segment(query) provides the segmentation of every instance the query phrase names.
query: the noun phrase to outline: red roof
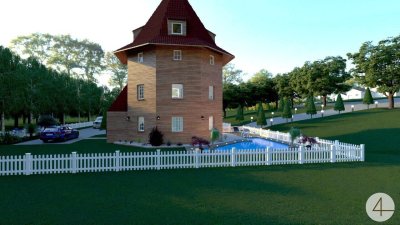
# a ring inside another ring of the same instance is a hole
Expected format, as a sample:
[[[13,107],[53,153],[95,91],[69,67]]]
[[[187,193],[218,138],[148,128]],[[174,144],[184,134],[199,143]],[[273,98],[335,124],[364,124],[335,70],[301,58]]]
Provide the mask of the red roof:
[[[126,64],[126,51],[132,49],[145,45],[152,44],[180,45],[206,47],[223,54],[225,63],[231,61],[234,57],[233,55],[217,46],[215,42],[191,6],[188,0],[163,0],[148,21],[145,26],[143,26],[140,32],[132,43],[121,48],[115,52],[116,56],[124,63]],[[182,20],[186,21],[187,27],[186,36],[168,35],[168,20]]]
[[[110,112],[126,112],[128,108],[127,104],[127,100],[128,92],[127,86],[125,86],[125,87],[111,106],[108,110]]]

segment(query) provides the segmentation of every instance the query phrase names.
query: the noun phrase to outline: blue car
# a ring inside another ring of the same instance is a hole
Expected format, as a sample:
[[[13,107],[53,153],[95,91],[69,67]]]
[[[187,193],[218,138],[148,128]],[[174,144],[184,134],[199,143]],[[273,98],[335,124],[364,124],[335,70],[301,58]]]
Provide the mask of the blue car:
[[[57,127],[53,127],[45,128],[40,134],[40,140],[41,140],[45,143],[49,142],[50,141],[65,141],[71,139],[78,138],[79,136],[79,131],[70,127],[64,126],[55,126]]]

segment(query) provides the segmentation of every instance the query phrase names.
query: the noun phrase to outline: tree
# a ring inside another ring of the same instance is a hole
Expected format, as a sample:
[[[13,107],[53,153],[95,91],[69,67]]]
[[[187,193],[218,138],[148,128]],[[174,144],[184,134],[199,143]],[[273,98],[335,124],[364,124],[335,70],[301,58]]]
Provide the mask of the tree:
[[[238,109],[237,107],[237,111],[236,120],[239,121],[243,121],[244,119],[243,107],[239,104]]]
[[[285,105],[285,101],[284,98],[280,98],[279,102],[278,109],[279,112],[283,112],[284,110]]]
[[[65,72],[70,76],[79,76],[84,79],[95,81],[94,75],[99,73],[103,70],[102,61],[104,56],[104,52],[99,44],[88,41],[87,39],[83,40],[79,40],[74,38],[69,35],[55,35],[35,33],[30,35],[17,37],[16,39],[12,40],[12,46],[13,50],[26,56],[30,56],[49,67],[51,67],[59,72]]]
[[[264,109],[263,110],[262,104],[263,103],[259,102],[258,107],[257,123],[257,125],[262,126],[267,125]]]
[[[286,118],[286,122],[287,122],[289,121],[287,120],[292,118],[292,114],[290,101],[289,99],[285,99],[283,100],[284,102],[284,107],[282,115],[282,118]]]
[[[363,100],[363,104],[367,104],[368,109],[369,109],[369,105],[374,103],[374,101],[371,93],[370,88],[367,88],[365,92],[365,94]]]
[[[291,72],[292,76],[292,84],[295,90],[300,94],[307,95],[311,92],[316,94],[322,96],[323,100],[324,106],[326,106],[326,100],[328,95],[334,93],[338,93],[346,91],[351,87],[344,82],[351,77],[346,71],[346,60],[339,56],[337,57],[327,57],[323,60],[312,62],[306,62],[302,68],[298,68]]]
[[[358,52],[352,54],[348,53],[348,57],[356,67],[352,71],[353,75],[359,79],[364,85],[371,87],[377,87],[379,92],[384,94],[388,99],[388,109],[394,109],[394,94],[400,90],[400,36],[392,38],[388,38],[377,43],[377,45],[373,45],[372,42],[365,42],[360,48]]]
[[[238,86],[233,84],[227,83],[228,84],[223,84],[223,105],[224,119],[226,116],[226,109],[229,108],[237,108],[240,97],[239,95],[239,93],[240,95]]]
[[[271,73],[264,69],[253,75],[253,77],[247,82],[247,86],[252,88],[251,89],[251,100],[255,100],[255,103],[260,101],[263,102],[267,102],[267,100],[271,101],[276,99],[277,93],[274,86],[275,85]],[[250,99],[247,100],[250,101]]]
[[[223,67],[223,84],[238,84],[243,82],[242,75],[243,77],[243,71],[239,69],[236,69],[234,64],[230,63]]]
[[[127,75],[128,77],[127,70],[127,66],[121,63],[119,59],[112,53],[111,52],[107,52],[105,56],[105,62],[106,66],[105,67],[107,71],[111,73],[111,76],[109,80],[109,83],[111,87],[117,88],[121,91],[125,86],[127,82]]]
[[[310,94],[307,100],[306,108],[307,110],[306,109],[306,114],[310,115],[310,117],[311,119],[313,115],[317,114],[316,107],[314,101],[314,96],[311,94]]]
[[[334,108],[334,110],[339,112],[340,115],[340,112],[345,110],[345,108],[342,97],[341,98],[341,94],[338,94],[338,96],[335,103]]]
[[[50,52],[54,44],[53,40],[53,36],[49,34],[34,33],[26,36],[20,36],[16,38],[11,41],[11,49],[18,54],[27,57],[33,57],[41,63],[46,65],[50,57]]]
[[[291,140],[291,146],[293,146],[294,140],[301,135],[301,130],[297,128],[291,127],[291,129],[289,131],[290,136]]]
[[[277,91],[278,96],[279,96],[282,98],[287,98],[291,99],[292,107],[291,105],[292,109],[294,106],[293,101],[294,103],[294,98],[297,96],[291,84],[290,85],[291,74],[278,74],[274,79],[275,88]]]

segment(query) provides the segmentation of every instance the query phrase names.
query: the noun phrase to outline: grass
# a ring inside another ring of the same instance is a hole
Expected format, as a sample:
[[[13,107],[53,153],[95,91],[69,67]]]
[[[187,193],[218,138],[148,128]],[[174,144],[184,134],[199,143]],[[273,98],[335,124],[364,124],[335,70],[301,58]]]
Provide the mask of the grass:
[[[0,177],[0,224],[191,224],[363,224],[376,224],[365,214],[365,204],[369,196],[377,192],[389,193],[396,203],[400,204],[400,153],[396,148],[400,143],[398,136],[400,125],[399,110],[372,110],[272,127],[279,130],[286,130],[291,126],[296,126],[309,135],[355,143],[366,143],[367,162],[350,164],[323,164],[256,167],[200,169],[106,173]],[[113,151],[122,146],[106,145],[104,140],[88,140],[74,146],[80,151],[98,151],[103,148]],[[400,213],[395,212],[394,217],[384,224],[400,224]],[[61,147],[54,145],[45,145],[65,151],[72,151],[74,144],[69,147]],[[11,146],[17,150],[23,146]]]

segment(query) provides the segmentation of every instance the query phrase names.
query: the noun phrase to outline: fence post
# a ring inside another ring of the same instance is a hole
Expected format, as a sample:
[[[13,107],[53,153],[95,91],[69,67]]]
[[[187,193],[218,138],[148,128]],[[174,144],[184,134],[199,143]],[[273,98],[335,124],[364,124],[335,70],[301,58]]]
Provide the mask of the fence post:
[[[236,148],[232,148],[231,151],[231,167],[235,167],[236,165]]]
[[[158,170],[162,169],[161,168],[161,164],[160,166],[161,162],[161,157],[160,159],[161,155],[161,151],[162,150],[158,149],[156,151],[157,159],[156,157],[157,169]]]
[[[331,163],[335,163],[336,161],[336,143],[335,145],[331,145],[330,154],[330,161]]]
[[[365,144],[361,144],[360,147],[361,148],[360,153],[361,162],[365,162]]]
[[[195,152],[195,167],[196,169],[200,168],[200,149],[196,149]]]
[[[303,164],[304,162],[304,146],[300,146],[298,149],[298,156],[299,164]]]
[[[266,165],[271,165],[271,154],[270,149],[268,146],[266,149]]]
[[[76,173],[77,167],[77,154],[76,152],[72,152],[71,155],[71,171],[72,173]]]
[[[24,172],[25,170],[24,174],[27,175],[31,175],[32,173],[32,157],[31,153],[26,153],[25,156],[25,165]]]
[[[115,171],[118,172],[120,171],[120,150],[116,150],[115,155],[115,161],[114,163],[115,167]]]

